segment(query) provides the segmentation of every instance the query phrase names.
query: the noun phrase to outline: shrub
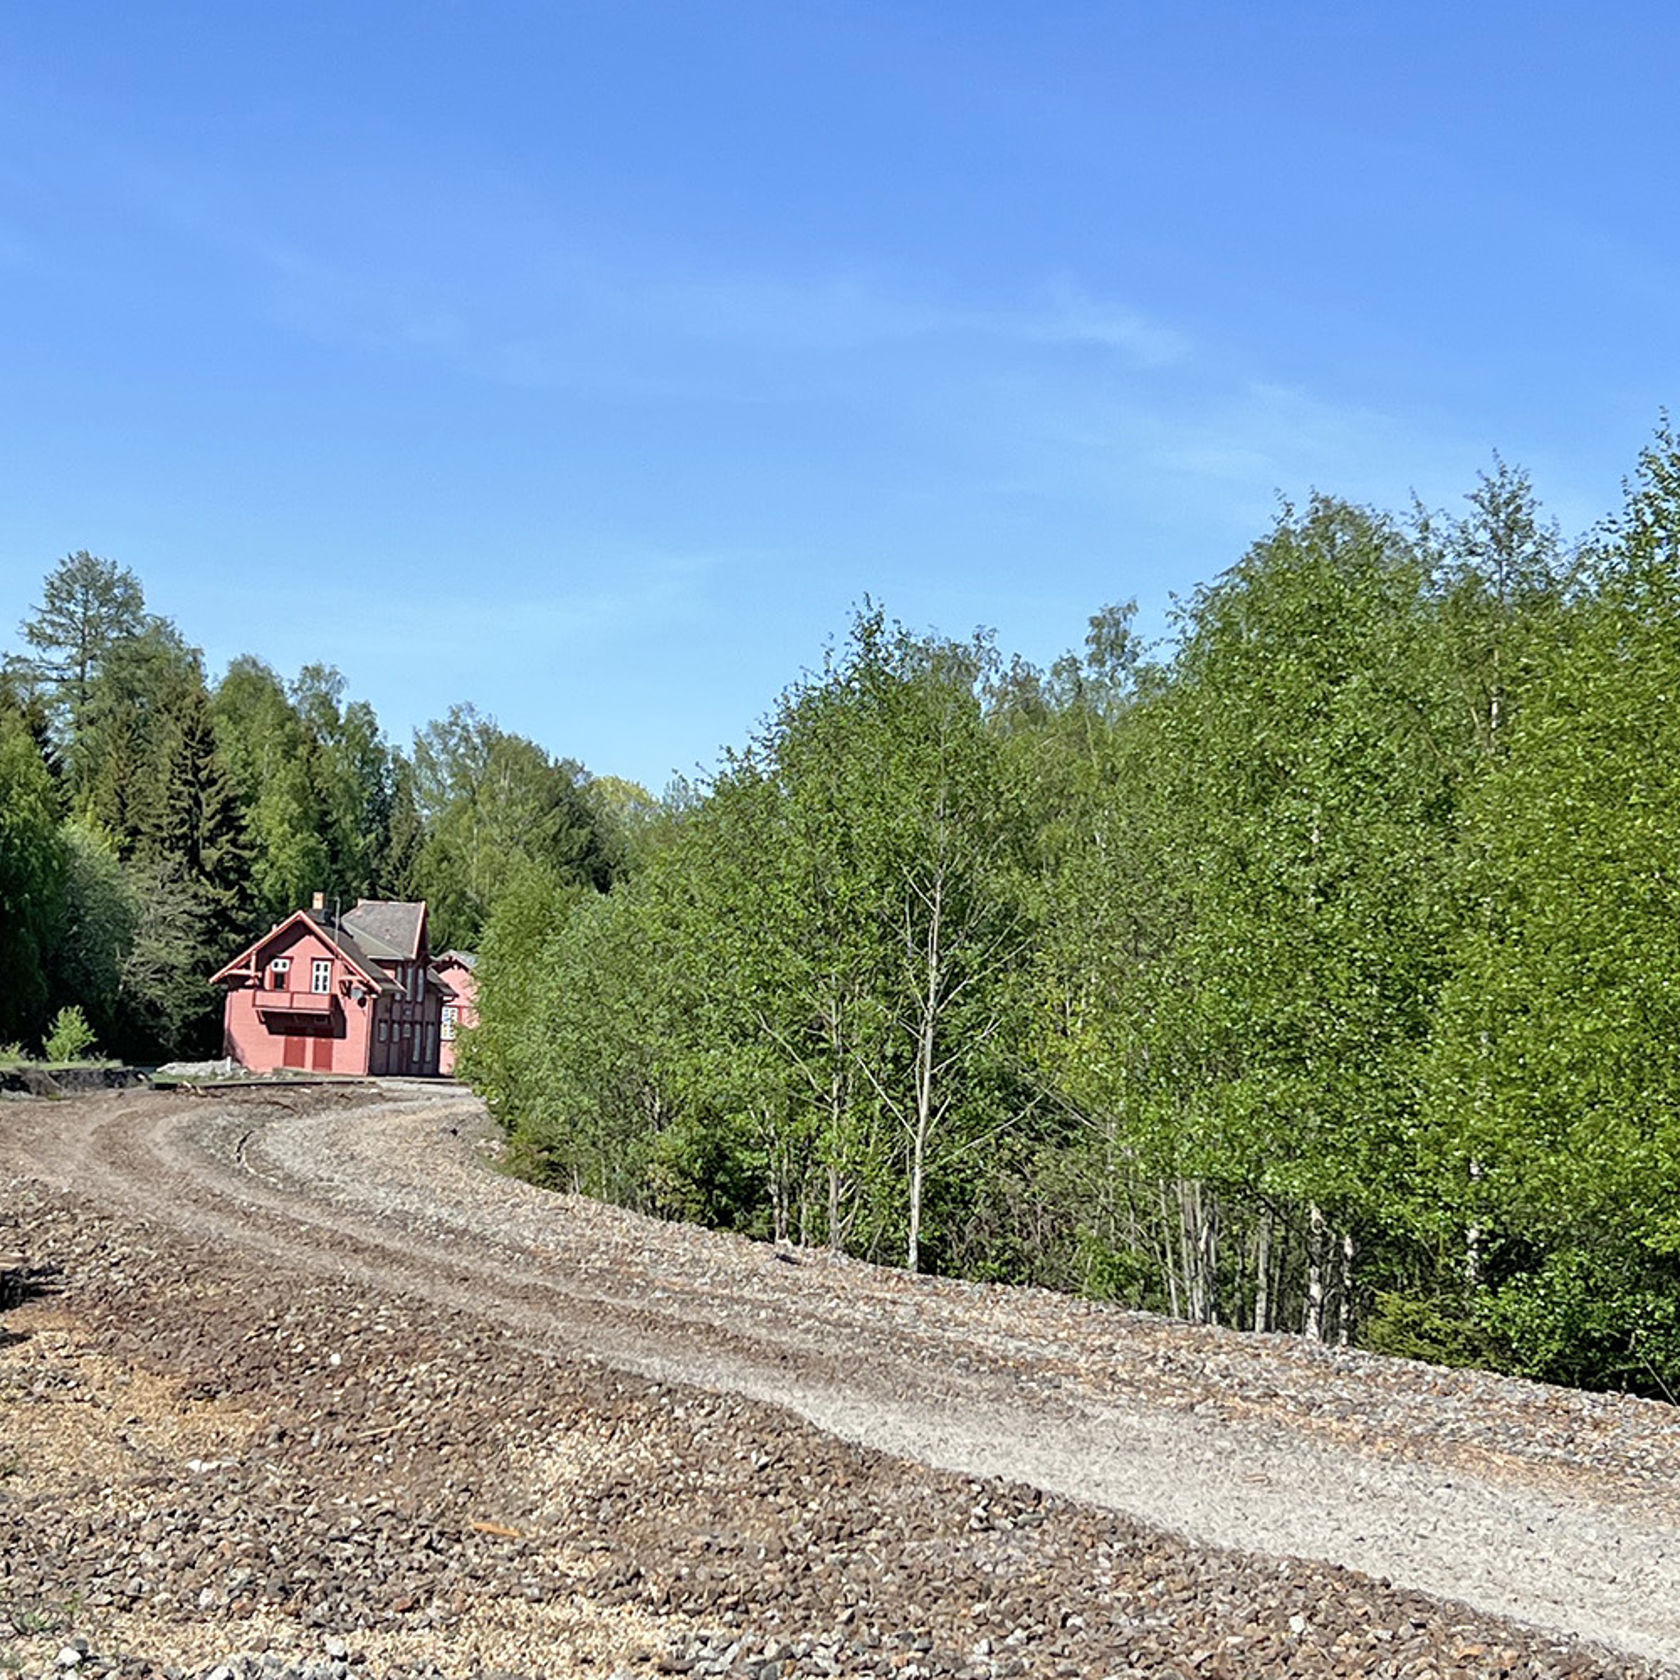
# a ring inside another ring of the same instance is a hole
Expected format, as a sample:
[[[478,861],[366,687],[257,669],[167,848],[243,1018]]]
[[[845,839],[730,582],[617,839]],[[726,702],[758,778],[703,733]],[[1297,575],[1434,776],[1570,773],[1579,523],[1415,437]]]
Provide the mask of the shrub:
[[[1402,1292],[1378,1291],[1374,1308],[1361,1328],[1360,1344],[1380,1353],[1442,1365],[1501,1368],[1502,1349],[1478,1319],[1471,1304],[1450,1298],[1424,1300]]]
[[[93,1048],[95,1036],[80,1006],[71,1005],[60,1010],[54,1021],[44,1047],[46,1061],[54,1063],[66,1063],[82,1059]]]

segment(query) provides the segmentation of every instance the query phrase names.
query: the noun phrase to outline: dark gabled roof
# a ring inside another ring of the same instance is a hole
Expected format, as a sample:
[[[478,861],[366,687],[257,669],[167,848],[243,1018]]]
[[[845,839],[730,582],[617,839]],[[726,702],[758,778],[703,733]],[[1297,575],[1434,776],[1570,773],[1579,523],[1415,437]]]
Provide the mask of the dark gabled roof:
[[[355,940],[370,957],[380,961],[414,961],[418,959],[426,920],[425,902],[381,901],[362,900],[342,915],[340,923],[343,932]]]
[[[471,972],[476,969],[477,957],[475,953],[452,949],[432,957],[433,967],[441,967],[452,963],[457,964]]]
[[[383,989],[396,989],[396,983],[377,959],[343,922],[336,924],[329,912],[308,910],[300,913],[328,940],[337,946],[353,965],[362,970]]]

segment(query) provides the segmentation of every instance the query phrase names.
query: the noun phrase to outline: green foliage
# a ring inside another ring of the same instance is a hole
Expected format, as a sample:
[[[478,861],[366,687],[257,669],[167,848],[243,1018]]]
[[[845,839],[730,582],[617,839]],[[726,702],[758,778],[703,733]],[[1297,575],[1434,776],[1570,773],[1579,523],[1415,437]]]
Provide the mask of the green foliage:
[[[220,994],[209,985],[209,975],[238,948],[250,929],[251,852],[235,789],[219,750],[209,698],[195,670],[162,697],[155,719],[152,784],[134,843],[133,873],[141,908],[124,982],[136,1022],[167,1055],[209,1053],[219,1042]]]
[[[1591,1246],[1559,1248],[1547,1254],[1536,1268],[1519,1273],[1477,1301],[1476,1320],[1501,1367],[1542,1380],[1578,1386],[1611,1387],[1659,1393],[1672,1401],[1680,1391],[1680,1271],[1671,1261],[1655,1260],[1601,1238]]]
[[[64,558],[45,578],[41,603],[22,627],[25,640],[36,652],[23,663],[33,677],[46,685],[67,718],[74,718],[88,699],[90,685],[114,644],[141,634],[147,623],[143,592],[134,572],[81,550]]]
[[[640,822],[642,871],[605,898],[579,899],[565,916],[519,890],[504,894],[489,922],[480,972],[485,1022],[469,1046],[468,1069],[547,1177],[588,1189],[616,1184],[633,1204],[871,1253],[943,1251],[962,1222],[969,1180],[962,1164],[1016,1118],[1009,1075],[1009,971],[1024,938],[1019,887],[1029,838],[976,692],[989,650],[913,638],[869,612],[821,673],[787,691],[762,738],[729,763],[702,799]]]
[[[369,703],[344,700],[345,680],[330,667],[311,665],[302,669],[289,694],[306,734],[321,838],[327,850],[326,870],[314,885],[346,903],[362,897],[408,897],[411,891],[409,840],[402,829],[413,817],[412,799],[404,809],[408,786],[407,768],[385,739]]]
[[[1290,510],[1227,572],[1179,605],[1169,646],[1144,648],[1127,605],[1097,612],[1083,646],[1042,672],[974,640],[912,635],[870,606],[710,781],[652,798],[455,707],[399,755],[333,670],[310,665],[291,683],[245,658],[207,695],[197,655],[116,567],[75,555],[56,572],[0,691],[0,1034],[35,1046],[55,1008],[78,1006],[101,1043],[131,1051],[205,1045],[216,1011],[205,977],[257,926],[307,895],[427,897],[436,945],[479,946],[480,1019],[459,1050],[527,1175],[651,1212],[983,1278],[1029,1281],[1201,1320],[1351,1339],[1406,1357],[1491,1364],[1545,1379],[1680,1393],[1680,816],[1680,447],[1664,432],[1644,457],[1624,510],[1577,553],[1543,521],[1526,478],[1497,462],[1460,515],[1394,519],[1323,496]]]
[[[1465,924],[1435,1028],[1430,1065],[1429,1153],[1443,1170],[1434,1200],[1439,1221],[1477,1231],[1476,1282],[1487,1286],[1482,1314],[1523,1370],[1568,1379],[1680,1387],[1680,1355],[1670,1322],[1680,1230],[1672,1211],[1680,1188],[1680,1085],[1670,1052],[1680,1020],[1680,896],[1673,865],[1680,843],[1675,694],[1680,691],[1680,466],[1667,436],[1646,454],[1623,516],[1607,526],[1589,556],[1594,587],[1571,606],[1561,636],[1466,808]]]
[[[161,792],[158,781],[171,707],[179,707],[185,694],[203,684],[197,655],[167,621],[152,619],[139,631],[109,644],[78,708],[68,751],[67,783],[74,814],[111,837],[124,861],[133,854],[141,831],[156,818]]]
[[[1384,1354],[1447,1366],[1510,1365],[1507,1350],[1473,1312],[1467,1312],[1463,1297],[1450,1295],[1436,1299],[1421,1298],[1396,1289],[1378,1292],[1361,1337],[1365,1346]]]
[[[417,892],[429,902],[435,939],[440,947],[475,947],[497,899],[523,867],[536,867],[563,881],[602,890],[613,880],[614,866],[608,828],[586,793],[587,778],[575,762],[554,759],[533,742],[505,732],[470,706],[458,706],[416,736],[412,791],[426,831],[411,870]]]
[[[216,739],[252,845],[251,891],[258,917],[273,920],[308,902],[313,891],[328,889],[331,860],[321,782],[320,745],[295,708],[278,676],[260,661],[247,657],[233,661],[216,689],[212,705]]]
[[[71,1063],[85,1058],[94,1047],[96,1036],[84,1013],[78,1006],[70,1005],[60,1010],[54,1019],[44,1045],[44,1057],[47,1062],[56,1064]]]
[[[0,1036],[36,1041],[49,997],[49,965],[62,920],[66,863],[57,790],[37,744],[21,715],[0,708]]]
[[[207,982],[220,957],[231,953],[224,941],[212,945],[208,931],[218,919],[195,882],[175,876],[161,860],[146,857],[130,867],[129,874],[140,906],[133,941],[125,956],[122,973],[124,1015],[132,1036],[125,1048],[137,1056],[152,1052],[166,1058],[213,1051],[219,997]]]
[[[50,964],[53,996],[74,1001],[84,1008],[100,1041],[113,1045],[123,1040],[123,972],[139,926],[141,908],[134,880],[123,867],[110,841],[102,834],[73,819],[61,827],[66,866],[63,897],[63,919]]]

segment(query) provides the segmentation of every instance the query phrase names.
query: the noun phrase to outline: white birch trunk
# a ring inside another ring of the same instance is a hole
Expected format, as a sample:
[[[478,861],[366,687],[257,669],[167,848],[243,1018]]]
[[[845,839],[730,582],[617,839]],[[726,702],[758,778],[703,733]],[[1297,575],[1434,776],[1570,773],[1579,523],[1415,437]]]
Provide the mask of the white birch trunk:
[[[1166,1185],[1159,1185],[1161,1218],[1161,1251],[1168,1292],[1169,1316],[1176,1318],[1181,1317],[1179,1278],[1173,1262],[1173,1231],[1180,1223],[1169,1219]]]
[[[1350,1345],[1353,1315],[1354,1268],[1356,1248],[1354,1236],[1350,1232],[1343,1235],[1341,1253],[1341,1273],[1338,1306],[1338,1346],[1345,1347]]]
[[[1303,1333],[1307,1339],[1317,1342],[1323,1339],[1324,1282],[1323,1275],[1324,1219],[1322,1209],[1314,1202],[1309,1206],[1309,1234],[1307,1264],[1307,1284]]]
[[[842,1186],[840,1168],[831,1160],[826,1168],[827,1186],[827,1245],[831,1250],[839,1251],[843,1244],[841,1217]]]
[[[927,1143],[934,1120],[934,1084],[941,982],[941,945],[944,879],[942,870],[937,871],[929,901],[930,920],[927,937],[925,978],[917,1043],[915,1109],[912,1139],[907,1250],[907,1269],[913,1273],[919,1272],[919,1238]]]
[[[1186,1180],[1180,1178],[1175,1182],[1177,1215],[1176,1234],[1180,1272],[1184,1282],[1185,1304],[1188,1317],[1194,1320],[1199,1307],[1199,1282],[1190,1237],[1191,1220],[1188,1206],[1189,1188]]]
[[[1196,1202],[1198,1218],[1197,1254],[1201,1299],[1196,1322],[1208,1324],[1217,1323],[1219,1205],[1217,1197],[1208,1193],[1198,1180]]]
[[[1216,1322],[1217,1297],[1218,1205],[1200,1179],[1179,1179],[1177,1183],[1178,1217],[1178,1241],[1184,1285],[1186,1313],[1191,1322],[1206,1323]]]

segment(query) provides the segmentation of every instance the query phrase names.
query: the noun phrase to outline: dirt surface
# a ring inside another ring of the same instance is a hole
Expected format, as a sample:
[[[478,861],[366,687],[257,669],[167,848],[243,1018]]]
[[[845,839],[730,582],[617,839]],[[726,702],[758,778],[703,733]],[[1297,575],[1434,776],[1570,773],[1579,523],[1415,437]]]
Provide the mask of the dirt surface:
[[[0,1664],[37,1670],[259,1675],[656,1673],[965,1675],[1646,1674],[1680,1661],[1680,1416],[1670,1407],[1191,1327],[1032,1291],[954,1284],[655,1222],[500,1177],[479,1106],[446,1087],[187,1093],[0,1103],[0,1247],[27,1254],[31,1296],[0,1318]]]

